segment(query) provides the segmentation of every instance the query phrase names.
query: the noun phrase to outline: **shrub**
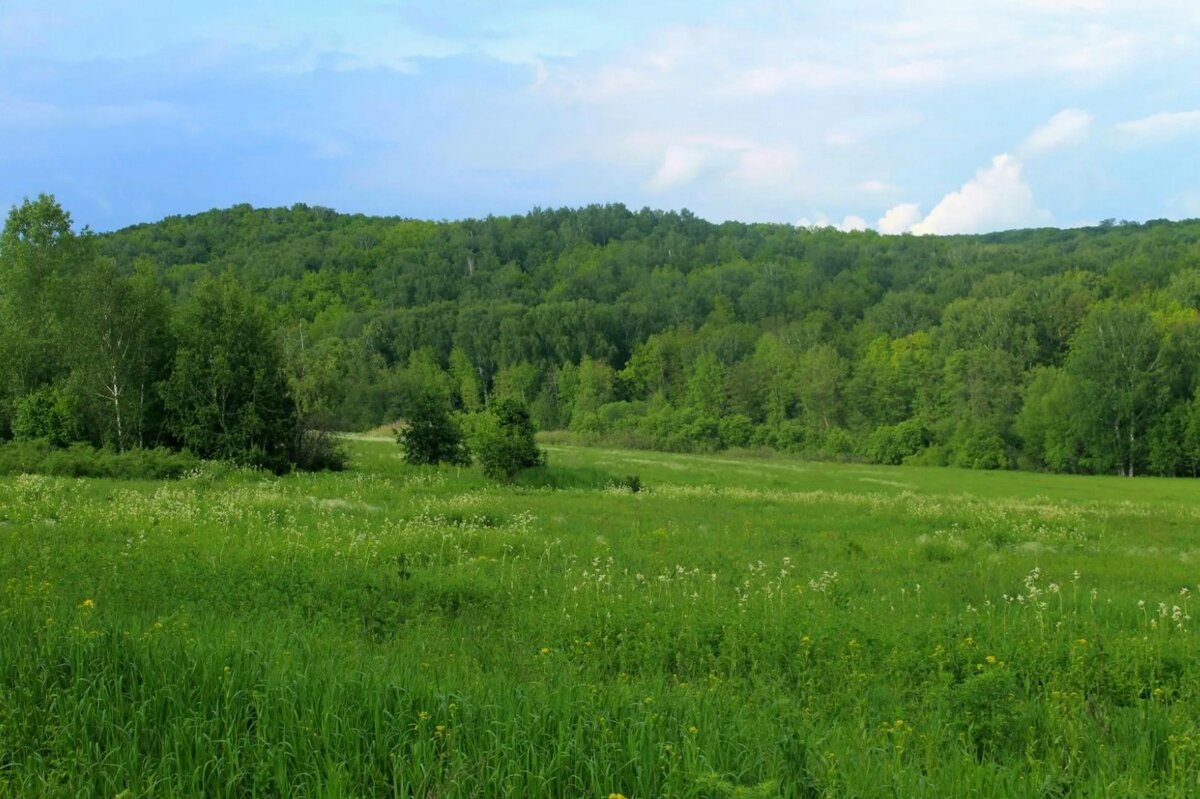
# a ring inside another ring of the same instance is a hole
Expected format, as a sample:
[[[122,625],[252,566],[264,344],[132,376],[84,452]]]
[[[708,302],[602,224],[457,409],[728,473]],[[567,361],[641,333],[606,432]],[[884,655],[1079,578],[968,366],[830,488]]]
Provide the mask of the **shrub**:
[[[292,455],[292,459],[297,469],[305,471],[341,471],[348,467],[348,455],[338,439],[332,432],[322,429],[302,430],[298,435]]]
[[[463,440],[461,429],[451,416],[446,402],[434,391],[417,392],[410,402],[405,427],[397,433],[397,440],[403,446],[405,462],[415,465],[435,465],[443,462],[462,465],[470,464],[470,453]]]
[[[879,427],[868,436],[863,453],[868,460],[876,464],[897,465],[904,462],[905,458],[915,455],[928,445],[930,437],[929,432],[922,423],[914,419],[909,419],[895,425]]]
[[[55,446],[45,439],[8,442],[0,446],[0,475],[41,474],[53,476],[159,480],[178,478],[198,468],[201,462],[194,456],[185,452],[175,452],[161,448],[149,449],[132,449],[120,453],[107,449],[98,449],[83,443],[75,443],[65,448]]]
[[[80,433],[75,404],[69,395],[53,387],[47,387],[24,396],[17,401],[12,426],[15,439],[32,440],[41,439],[56,447],[64,447],[78,439]]]
[[[754,430],[754,425],[750,418],[742,414],[733,414],[722,418],[718,426],[721,445],[726,448],[737,448],[749,446]]]
[[[545,464],[545,458],[535,441],[535,433],[529,411],[519,400],[507,398],[497,402],[479,426],[473,448],[485,475],[510,482],[521,470]]]

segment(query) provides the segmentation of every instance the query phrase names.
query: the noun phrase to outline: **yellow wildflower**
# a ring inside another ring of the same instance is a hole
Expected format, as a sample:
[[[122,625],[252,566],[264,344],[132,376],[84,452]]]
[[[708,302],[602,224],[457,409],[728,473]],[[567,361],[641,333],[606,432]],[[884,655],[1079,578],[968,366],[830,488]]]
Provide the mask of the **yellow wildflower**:
[[[418,721],[426,721],[429,717],[429,713],[423,710],[418,713]]]
[[[92,598],[87,598],[81,603],[79,607],[86,609],[95,609],[95,602]]]

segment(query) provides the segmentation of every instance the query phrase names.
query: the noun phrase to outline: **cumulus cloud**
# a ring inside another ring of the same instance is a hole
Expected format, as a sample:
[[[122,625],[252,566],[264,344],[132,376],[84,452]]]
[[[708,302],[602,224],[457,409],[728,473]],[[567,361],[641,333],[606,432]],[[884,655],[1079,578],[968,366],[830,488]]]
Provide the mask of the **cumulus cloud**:
[[[917,234],[948,234],[971,233],[1049,224],[1051,220],[1049,213],[1038,208],[1031,189],[1022,176],[1022,164],[1011,155],[1002,154],[994,157],[990,166],[980,169],[974,178],[963,185],[958,191],[947,194],[922,221],[913,226],[912,231]]]
[[[911,233],[941,235],[975,233],[1050,224],[1052,216],[1037,206],[1031,189],[1022,176],[1022,166],[1019,160],[1008,154],[994,156],[990,166],[981,169],[957,191],[948,194],[922,219],[917,205],[913,203],[900,204],[889,210],[877,223],[879,230],[887,234]]]
[[[1200,133],[1200,110],[1180,112],[1164,112],[1138,119],[1119,123],[1116,127],[1118,131],[1140,142],[1160,142],[1186,135]]]
[[[868,222],[862,217],[854,215],[847,215],[838,226],[838,229],[844,232],[859,231],[867,230],[869,226]]]
[[[895,206],[889,210],[885,214],[877,223],[877,228],[882,234],[894,235],[909,232],[921,219],[919,205],[915,203],[904,203]]]
[[[1070,108],[1055,114],[1052,118],[1029,134],[1020,147],[1020,152],[1024,154],[1041,154],[1065,147],[1083,143],[1088,137],[1093,119],[1091,114],[1083,110]]]

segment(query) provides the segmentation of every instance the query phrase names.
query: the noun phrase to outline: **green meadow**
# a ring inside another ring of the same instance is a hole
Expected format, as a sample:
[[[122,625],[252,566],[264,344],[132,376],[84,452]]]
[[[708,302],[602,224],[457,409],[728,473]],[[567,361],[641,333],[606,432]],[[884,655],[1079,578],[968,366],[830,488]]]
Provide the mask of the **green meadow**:
[[[117,797],[923,797],[1186,797],[1200,795],[1200,656],[1194,616],[1200,584],[1200,485],[1193,481],[846,465],[738,455],[698,456],[547,446],[550,465],[504,486],[470,468],[407,467],[390,440],[351,440],[352,470],[333,474],[271,475],[207,465],[179,480],[148,482],[25,476],[0,478],[0,796]]]

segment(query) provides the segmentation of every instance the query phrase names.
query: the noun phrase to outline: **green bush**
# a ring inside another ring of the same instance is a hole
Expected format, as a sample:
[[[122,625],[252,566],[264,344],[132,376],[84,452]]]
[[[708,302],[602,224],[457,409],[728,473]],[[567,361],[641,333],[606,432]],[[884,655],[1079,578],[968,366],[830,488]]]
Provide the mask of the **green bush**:
[[[17,399],[12,426],[15,439],[30,440],[42,439],[57,447],[64,447],[78,439],[80,434],[76,404],[71,396],[55,387],[46,387]]]
[[[120,453],[107,449],[98,449],[87,444],[75,443],[65,448],[57,447],[45,439],[8,442],[0,446],[0,475],[31,474],[71,477],[94,477],[124,479],[171,479],[178,478],[200,466],[202,462],[192,454],[159,448],[151,449],[132,449]]]
[[[397,440],[403,446],[405,462],[415,465],[433,465],[445,462],[453,464],[465,465],[470,463],[470,454],[464,442],[460,427],[451,416],[448,405],[441,396],[431,391],[418,392],[413,398],[407,411],[406,426],[397,433]]]
[[[907,458],[923,450],[929,443],[930,433],[922,423],[914,419],[909,419],[894,425],[878,427],[869,435],[865,444],[863,455],[872,463],[891,465],[899,465]]]
[[[472,448],[483,469],[484,474],[495,479],[502,479],[511,482],[516,475],[524,469],[545,465],[544,453],[537,446],[534,429],[529,411],[520,401],[513,398],[506,398],[498,402],[483,418],[476,433]]]
[[[733,414],[721,418],[718,426],[721,445],[725,448],[741,448],[749,445],[754,432],[754,425],[750,418],[742,414]]]
[[[952,454],[952,463],[957,466],[976,469],[1006,469],[1012,467],[1012,459],[1004,440],[999,432],[984,425],[960,425],[950,443]]]

